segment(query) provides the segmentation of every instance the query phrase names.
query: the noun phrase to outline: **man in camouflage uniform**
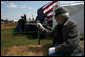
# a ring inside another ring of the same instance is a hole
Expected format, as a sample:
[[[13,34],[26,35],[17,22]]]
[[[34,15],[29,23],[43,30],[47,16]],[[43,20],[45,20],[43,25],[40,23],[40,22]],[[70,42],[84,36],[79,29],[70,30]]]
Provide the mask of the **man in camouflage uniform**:
[[[19,18],[18,24],[19,30],[20,32],[24,32],[26,21],[26,16],[25,13],[23,17],[22,15],[20,20]]]
[[[53,30],[51,31],[43,27],[42,24],[38,23],[37,24],[37,25],[42,31],[46,33],[51,37],[53,38],[53,47],[49,48],[49,55],[52,56],[82,56],[81,48],[80,41],[80,36],[77,24],[73,21],[69,20],[69,13],[66,11],[68,10],[63,7],[60,7],[55,10],[55,15],[54,16],[57,23],[57,24]]]

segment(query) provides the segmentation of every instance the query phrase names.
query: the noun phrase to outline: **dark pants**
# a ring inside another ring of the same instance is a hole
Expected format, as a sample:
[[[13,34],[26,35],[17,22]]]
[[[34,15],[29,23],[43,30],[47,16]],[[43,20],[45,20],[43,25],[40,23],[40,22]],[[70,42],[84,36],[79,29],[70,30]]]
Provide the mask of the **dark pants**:
[[[69,54],[63,55],[59,53],[55,53],[48,56],[71,56],[71,54]],[[82,52],[78,52],[73,56],[82,56]],[[59,45],[59,44],[56,43],[52,46],[55,47]]]

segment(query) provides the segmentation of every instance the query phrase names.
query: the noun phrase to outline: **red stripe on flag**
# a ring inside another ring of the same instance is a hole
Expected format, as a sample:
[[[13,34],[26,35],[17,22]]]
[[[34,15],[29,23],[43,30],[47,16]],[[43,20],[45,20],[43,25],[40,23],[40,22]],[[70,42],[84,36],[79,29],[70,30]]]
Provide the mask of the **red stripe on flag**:
[[[51,18],[54,16],[52,15],[46,17]]]
[[[50,6],[56,2],[58,1],[53,1],[52,3],[46,6],[43,10],[44,11],[45,10]]]
[[[50,10],[45,13],[46,14],[47,14],[51,12],[52,10],[53,12],[53,8],[50,8],[52,9],[48,9]]]
[[[52,8],[48,10],[45,14],[47,14],[53,11],[53,6]],[[58,5],[55,5],[56,8]]]
[[[48,9],[50,10],[45,13],[46,14],[47,14],[53,11],[53,8],[50,8],[52,9]],[[56,8],[58,5],[55,5]]]

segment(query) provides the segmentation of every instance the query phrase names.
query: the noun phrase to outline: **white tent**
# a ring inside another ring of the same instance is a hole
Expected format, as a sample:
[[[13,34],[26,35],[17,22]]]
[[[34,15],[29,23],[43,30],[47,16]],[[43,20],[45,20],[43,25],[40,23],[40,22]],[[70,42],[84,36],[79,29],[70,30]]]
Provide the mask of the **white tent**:
[[[62,6],[66,8],[67,8],[68,11],[70,16],[70,19],[75,21],[78,25],[80,32],[80,33],[84,34],[84,4],[81,4],[73,3],[71,4],[61,5],[62,8]],[[54,19],[53,17],[53,29],[57,23],[56,22]],[[54,7],[54,9],[55,9],[55,8]]]

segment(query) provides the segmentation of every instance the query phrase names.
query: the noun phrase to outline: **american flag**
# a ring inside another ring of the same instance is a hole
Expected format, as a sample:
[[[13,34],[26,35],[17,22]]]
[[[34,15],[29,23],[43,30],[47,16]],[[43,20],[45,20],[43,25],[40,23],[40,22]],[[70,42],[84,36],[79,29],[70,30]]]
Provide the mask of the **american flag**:
[[[40,8],[39,8],[37,12],[38,16],[37,15],[38,19],[36,20],[40,20],[43,21],[44,20],[43,17],[48,17],[46,18],[48,19],[47,22],[52,21],[53,13],[53,7],[58,7],[58,1],[52,1],[48,3]],[[45,16],[45,15],[46,15],[47,16]]]
[[[58,5],[58,1],[53,1],[51,2],[50,2],[47,4],[43,6],[43,13],[47,15],[48,18],[52,18],[53,16],[53,7],[57,7]]]

